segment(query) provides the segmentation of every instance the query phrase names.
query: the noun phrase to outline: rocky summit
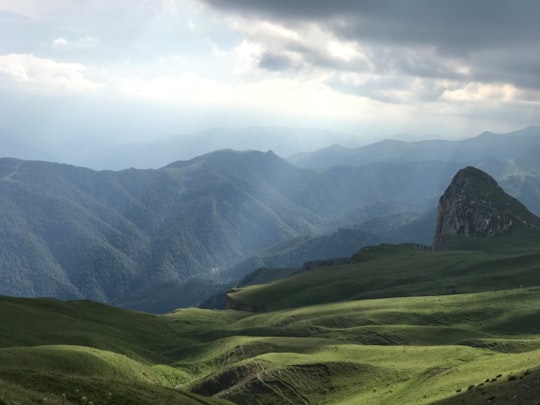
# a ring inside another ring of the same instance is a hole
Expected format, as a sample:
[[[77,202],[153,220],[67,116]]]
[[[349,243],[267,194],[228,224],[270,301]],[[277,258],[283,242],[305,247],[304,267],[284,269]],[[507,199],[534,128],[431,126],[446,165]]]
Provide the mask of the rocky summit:
[[[439,200],[437,226],[432,247],[437,251],[447,248],[447,237],[462,237],[475,238],[494,237],[506,234],[512,230],[520,229],[535,230],[540,229],[540,219],[528,211],[526,207],[517,200],[504,192],[493,178],[479,169],[469,166],[459,171],[454,177],[449,186]]]

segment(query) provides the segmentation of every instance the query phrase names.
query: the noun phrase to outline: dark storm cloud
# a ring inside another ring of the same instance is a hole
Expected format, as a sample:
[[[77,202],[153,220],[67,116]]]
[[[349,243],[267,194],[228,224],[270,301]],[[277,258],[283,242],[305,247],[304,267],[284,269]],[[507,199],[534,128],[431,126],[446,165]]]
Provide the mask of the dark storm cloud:
[[[474,77],[489,82],[501,81],[504,77],[518,87],[540,89],[540,77],[538,73],[540,70],[540,40],[538,43],[530,44],[517,43],[512,46],[487,49],[476,53],[472,53],[469,57],[469,63],[475,67]]]
[[[317,21],[330,24],[334,30],[346,36],[357,39],[366,38],[403,43],[409,42],[420,43],[436,43],[441,46],[460,49],[497,43],[510,43],[516,41],[536,42],[537,38],[533,35],[538,32],[538,17],[540,10],[540,2],[532,0],[520,0],[511,2],[506,0],[409,0],[365,0],[361,1],[341,0],[298,0],[294,1],[272,0],[201,0],[218,9],[251,16],[289,21]]]
[[[374,71],[384,74],[388,72],[413,76],[431,78],[458,79],[465,75],[472,81],[512,83],[519,87],[531,87],[540,88],[538,74],[540,63],[540,25],[537,20],[540,15],[540,2],[532,0],[509,1],[505,0],[365,0],[361,1],[341,0],[328,1],[324,0],[200,0],[219,10],[247,18],[273,21],[294,28],[306,23],[315,23],[341,40],[351,41],[371,48],[371,66]],[[295,46],[307,63],[317,66],[361,72],[366,71],[366,66],[348,65],[338,60],[332,61],[312,49],[298,50],[299,43],[281,51],[289,51]],[[280,49],[272,49],[272,55],[275,62],[281,58]],[[458,66],[471,68],[465,71]],[[285,62],[283,67],[290,68]]]

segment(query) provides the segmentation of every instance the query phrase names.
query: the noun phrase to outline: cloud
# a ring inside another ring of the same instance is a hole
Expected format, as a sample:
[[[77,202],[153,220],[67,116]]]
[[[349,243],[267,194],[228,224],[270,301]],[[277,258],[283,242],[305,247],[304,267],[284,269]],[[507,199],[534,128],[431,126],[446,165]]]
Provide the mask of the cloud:
[[[95,38],[89,35],[85,35],[85,36],[76,40],[68,40],[63,37],[59,37],[54,39],[52,43],[53,48],[60,50],[66,50],[89,49],[95,47],[99,41]]]
[[[405,2],[398,0],[329,1],[321,0],[276,1],[256,0],[199,0],[204,4],[226,15],[231,26],[245,36],[244,40],[260,50],[258,68],[288,75],[296,73],[317,70],[335,73],[330,83],[344,90],[349,83],[341,82],[342,73],[365,75],[364,86],[355,91],[365,90],[364,95],[370,96],[378,93],[367,87],[371,83],[412,81],[423,88],[437,81],[437,91],[429,93],[441,96],[450,94],[454,86],[468,88],[467,94],[478,90],[478,101],[484,98],[486,88],[499,88],[540,89],[540,44],[537,39],[540,33],[537,17],[540,13],[540,3],[533,0],[524,0],[514,4],[505,0],[451,1],[414,0]],[[388,97],[388,101],[397,100],[406,101],[401,93],[400,97]],[[400,92],[400,88],[387,88],[387,93]],[[380,80],[367,81],[374,76],[379,76]],[[445,83],[450,83],[451,87],[444,89]],[[504,99],[509,99],[506,91]]]
[[[81,64],[59,62],[49,59],[40,58],[30,54],[9,54],[0,56],[0,75],[3,75],[10,79],[20,83],[44,86],[64,90],[81,91],[96,90],[103,85],[86,78],[87,67]]]
[[[213,108],[218,107],[228,108],[232,106],[239,109],[264,111],[271,114],[302,114],[309,116],[316,114],[337,118],[344,118],[354,110],[372,111],[364,100],[337,92],[324,84],[324,79],[317,76],[305,77],[301,80],[290,78],[275,77],[257,81],[239,82],[224,84],[189,72],[179,76],[162,76],[146,79],[136,77],[119,80],[117,84],[117,91],[132,99],[137,98],[144,100],[152,99],[157,101],[196,105]]]
[[[257,67],[271,71],[297,70],[301,68],[302,64],[298,57],[297,59],[294,54],[288,55],[284,53],[274,53],[271,51],[267,51],[261,54],[256,62]]]
[[[332,31],[344,37],[349,37],[355,40],[375,40],[386,43],[418,43],[436,45],[442,48],[459,48],[466,51],[475,47],[491,44],[522,42],[535,43],[536,39],[531,34],[537,32],[537,16],[540,9],[540,4],[534,0],[522,0],[518,3],[512,3],[505,0],[479,0],[472,2],[465,0],[455,0],[450,2],[426,0],[411,0],[406,3],[400,0],[365,0],[361,1],[339,0],[330,1],[322,0],[299,0],[295,1],[275,0],[270,2],[265,0],[200,0],[218,10],[248,17],[293,24],[309,21],[324,24]]]
[[[495,120],[531,117],[526,125],[537,116],[540,93],[540,30],[536,21],[540,11],[540,2],[525,0],[513,3],[505,0],[448,1],[428,0],[293,0],[0,0],[0,37],[10,39],[0,42],[0,83],[14,92],[40,88],[40,94],[51,93],[77,98],[88,90],[103,89],[93,94],[120,100],[192,111],[198,108],[204,122],[220,109],[222,117],[229,117],[234,109],[239,126],[243,117],[266,116],[272,122],[282,116],[303,117],[300,125],[312,126],[314,121],[328,119],[331,128],[346,121],[355,122],[354,128],[370,122],[393,128],[396,132],[421,130],[423,123],[432,122],[432,128],[444,121],[444,130],[458,124],[460,114],[466,124],[475,113],[483,120],[476,129],[485,130],[490,115]]]
[[[464,102],[511,102],[516,100],[518,93],[517,89],[513,85],[509,84],[496,85],[492,84],[486,84],[471,82],[464,87],[451,90],[445,90],[442,96],[443,99],[451,101]]]
[[[261,46],[257,43],[245,40],[238,46],[234,50],[235,59],[235,63],[234,74],[240,74],[249,73],[258,68],[262,57],[264,52]]]

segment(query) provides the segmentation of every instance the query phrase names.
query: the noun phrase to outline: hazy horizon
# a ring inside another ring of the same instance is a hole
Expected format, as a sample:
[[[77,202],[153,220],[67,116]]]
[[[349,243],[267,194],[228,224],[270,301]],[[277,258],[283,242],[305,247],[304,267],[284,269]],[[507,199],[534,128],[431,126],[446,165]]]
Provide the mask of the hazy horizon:
[[[242,150],[272,151],[283,158],[290,158],[303,153],[308,153],[337,145],[343,147],[352,149],[370,145],[386,140],[396,140],[408,142],[439,141],[461,141],[474,138],[488,131],[453,139],[434,135],[397,134],[389,137],[360,138],[350,133],[308,128],[274,127],[252,127],[242,128],[214,128],[190,134],[178,134],[155,139],[127,141],[118,140],[74,138],[63,141],[46,142],[39,140],[26,139],[22,141],[15,137],[0,137],[0,158],[6,157],[27,160],[39,160],[85,167],[95,170],[120,170],[129,168],[148,169],[157,169],[175,161],[191,159],[214,151],[226,149]],[[517,131],[525,129],[520,127]]]

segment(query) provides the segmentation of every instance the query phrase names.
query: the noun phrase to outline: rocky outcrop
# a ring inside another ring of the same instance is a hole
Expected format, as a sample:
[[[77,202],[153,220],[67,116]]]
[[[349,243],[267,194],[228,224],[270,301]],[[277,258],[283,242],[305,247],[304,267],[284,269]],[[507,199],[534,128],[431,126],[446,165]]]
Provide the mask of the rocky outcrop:
[[[535,230],[540,228],[540,219],[531,213],[519,201],[505,193],[493,178],[483,171],[469,166],[459,171],[454,177],[450,185],[440,199],[439,204],[437,226],[432,247],[437,250],[445,249],[447,245],[447,238],[456,236],[461,237],[493,237],[505,234],[511,230],[518,228]]]

